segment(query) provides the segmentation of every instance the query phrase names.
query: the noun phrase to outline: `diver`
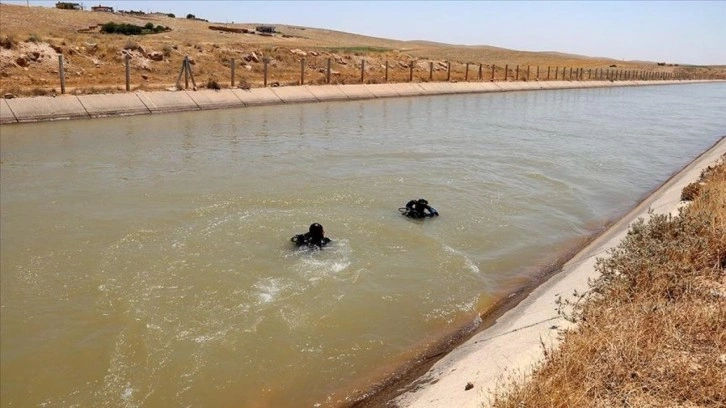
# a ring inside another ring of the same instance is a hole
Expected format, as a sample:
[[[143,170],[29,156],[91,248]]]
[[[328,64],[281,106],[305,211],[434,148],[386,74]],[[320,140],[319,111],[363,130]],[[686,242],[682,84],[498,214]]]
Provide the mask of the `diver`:
[[[407,203],[405,208],[399,208],[399,211],[404,215],[410,218],[421,218],[438,216],[439,214],[436,209],[428,205],[428,201],[422,198],[417,200],[411,200]]]
[[[306,246],[313,248],[317,247],[321,249],[327,244],[331,242],[331,239],[324,236],[324,230],[322,225],[318,223],[312,223],[309,228],[309,232],[303,234],[299,234],[292,237],[291,241],[295,243],[297,247]]]

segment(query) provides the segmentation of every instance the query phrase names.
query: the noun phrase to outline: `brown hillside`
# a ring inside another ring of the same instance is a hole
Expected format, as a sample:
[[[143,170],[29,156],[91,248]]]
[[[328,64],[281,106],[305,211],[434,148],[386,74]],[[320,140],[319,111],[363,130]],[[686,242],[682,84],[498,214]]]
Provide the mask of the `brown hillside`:
[[[520,65],[519,80],[526,76],[527,66],[531,66],[529,79],[535,79],[537,65],[541,70],[541,78],[545,79],[547,68],[558,66],[561,78],[563,67],[588,70],[605,69],[643,70],[696,75],[724,73],[724,68],[663,66],[646,62],[629,62],[548,52],[524,52],[488,46],[458,46],[422,41],[397,41],[322,29],[277,25],[275,34],[267,37],[255,31],[256,24],[226,24],[170,17],[159,14],[134,15],[0,4],[0,95],[10,96],[46,94],[60,92],[58,53],[63,55],[67,92],[84,93],[121,91],[125,89],[125,54],[130,56],[130,81],[132,89],[161,89],[173,86],[177,80],[185,55],[190,58],[197,87],[231,86],[231,65],[234,58],[236,68],[235,87],[258,87],[264,84],[264,60],[268,61],[268,86],[299,84],[301,79],[301,59],[305,59],[304,84],[325,84],[327,65],[331,58],[331,83],[359,83],[361,79],[361,61],[365,60],[364,83],[385,82],[385,63],[389,63],[388,82],[408,82],[410,73],[409,64],[414,66],[413,81],[429,81],[430,63],[434,66],[433,81],[447,81],[447,61],[451,64],[451,80],[465,80],[465,63],[470,63],[468,80],[477,80],[480,63],[485,81],[491,79],[491,66],[496,65],[496,80],[504,80],[504,67],[508,64],[510,80],[516,75],[516,66]],[[154,34],[130,36],[100,33],[100,26],[109,22],[170,27],[171,31]]]

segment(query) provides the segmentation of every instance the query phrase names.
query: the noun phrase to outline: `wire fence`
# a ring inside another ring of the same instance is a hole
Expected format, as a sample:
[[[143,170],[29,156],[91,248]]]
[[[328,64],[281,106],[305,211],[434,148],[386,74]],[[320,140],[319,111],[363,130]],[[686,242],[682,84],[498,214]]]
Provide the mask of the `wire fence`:
[[[456,70],[451,62],[418,61],[407,63],[398,62],[392,65],[386,60],[381,69],[374,70],[368,69],[366,58],[353,66],[360,74],[353,82],[348,79],[341,79],[332,58],[327,58],[327,65],[323,68],[311,69],[306,58],[300,58],[299,76],[297,81],[284,81],[276,80],[276,74],[283,71],[271,64],[268,58],[261,59],[262,69],[258,74],[247,72],[241,77],[237,72],[237,62],[234,58],[229,61],[229,82],[215,79],[202,83],[197,83],[189,56],[185,56],[173,86],[177,89],[202,88],[220,89],[229,87],[243,88],[309,84],[376,83],[487,81],[647,81],[682,80],[705,80],[726,79],[726,74],[691,70],[672,71],[642,70],[619,68],[584,68],[561,66],[500,65],[479,63],[460,63]],[[127,54],[123,61],[125,72],[125,90],[130,91],[139,87],[131,83],[131,73],[130,58]],[[60,88],[62,94],[66,93],[66,82],[63,55],[58,55]],[[347,63],[345,69],[351,70]]]

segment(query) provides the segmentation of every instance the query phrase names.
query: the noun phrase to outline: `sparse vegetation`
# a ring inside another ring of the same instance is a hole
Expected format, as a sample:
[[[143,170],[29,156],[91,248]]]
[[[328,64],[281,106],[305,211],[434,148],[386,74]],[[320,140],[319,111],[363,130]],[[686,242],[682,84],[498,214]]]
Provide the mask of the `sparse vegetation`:
[[[327,49],[328,52],[337,53],[349,54],[362,55],[370,53],[383,53],[393,51],[392,49],[378,47],[362,46],[350,46],[348,47],[336,47]]]
[[[682,190],[681,199],[683,201],[690,201],[694,200],[696,196],[700,193],[701,187],[700,182],[693,182],[688,185]]]
[[[602,277],[591,285],[591,290],[575,308],[576,329],[564,334],[563,343],[555,350],[547,350],[548,358],[534,374],[531,381],[516,384],[498,396],[493,405],[500,408],[553,406],[570,407],[581,406],[606,407],[622,406],[643,407],[689,406],[722,407],[726,402],[726,273],[726,166],[722,163],[703,175],[698,193],[692,195],[693,201],[675,216],[654,214],[647,223],[641,220],[633,225],[622,243],[605,258],[599,259],[596,268]]]
[[[82,6],[78,3],[64,2],[57,2],[55,6],[55,7],[59,9],[72,10],[82,10]]]
[[[37,43],[42,42],[42,38],[37,34],[35,33],[31,33],[27,40],[28,42]]]
[[[154,26],[154,24],[150,22],[143,26],[144,27],[133,24],[125,23],[118,24],[113,22],[109,22],[102,25],[100,30],[102,33],[111,34],[136,35],[149,34],[154,34],[171,30],[169,28],[161,25]]]
[[[128,40],[127,40],[123,48],[126,50],[131,50],[131,51],[140,49],[139,48],[139,44],[135,41],[130,39]]]
[[[13,49],[15,46],[16,42],[13,36],[5,34],[4,34],[0,36],[0,47],[7,49]]]
[[[173,49],[173,48],[171,45],[167,44],[163,46],[162,51],[164,56],[167,57],[171,56]]]
[[[211,78],[207,81],[206,88],[211,89],[218,90],[222,89],[222,88],[216,79],[217,78]]]

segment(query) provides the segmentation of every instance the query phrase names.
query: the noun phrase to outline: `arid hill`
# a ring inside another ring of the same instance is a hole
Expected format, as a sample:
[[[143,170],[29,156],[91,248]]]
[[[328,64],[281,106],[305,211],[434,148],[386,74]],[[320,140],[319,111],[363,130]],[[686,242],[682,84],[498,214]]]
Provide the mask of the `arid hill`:
[[[726,77],[726,67],[689,67],[653,62],[631,62],[550,52],[524,52],[488,46],[457,46],[424,41],[399,41],[315,28],[264,24],[225,24],[155,13],[149,14],[113,13],[0,4],[0,96],[42,95],[60,92],[59,54],[63,56],[66,91],[74,93],[116,92],[125,90],[125,57],[129,56],[131,89],[163,89],[173,86],[179,77],[184,57],[189,57],[194,78],[198,87],[228,87],[232,86],[231,69],[234,60],[236,87],[258,87],[264,85],[264,69],[267,62],[268,86],[326,83],[329,60],[331,83],[360,83],[363,70],[363,82],[374,83],[388,82],[478,80],[480,71],[483,80],[490,80],[494,64],[496,80],[503,80],[506,65],[508,79],[535,80],[538,65],[541,79],[546,79],[548,67],[553,78],[557,66],[559,78],[581,67],[584,77],[599,69],[663,72],[690,76],[718,74]],[[167,28],[159,33],[139,35],[109,34],[100,31],[108,22]],[[261,26],[273,28],[274,32],[266,32]]]

